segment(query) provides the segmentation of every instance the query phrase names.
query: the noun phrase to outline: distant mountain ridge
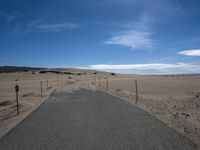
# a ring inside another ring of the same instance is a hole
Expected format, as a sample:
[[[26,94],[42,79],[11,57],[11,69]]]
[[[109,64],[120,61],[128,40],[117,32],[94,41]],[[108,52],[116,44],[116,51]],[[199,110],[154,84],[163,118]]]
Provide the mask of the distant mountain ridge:
[[[4,73],[15,72],[21,72],[36,71],[45,69],[47,68],[33,67],[26,67],[22,66],[24,67],[16,66],[0,66],[0,73]]]
[[[29,71],[43,73],[48,73],[65,74],[76,74],[78,75],[90,73],[90,74],[94,74],[98,73],[94,70],[85,69],[69,68],[48,68],[32,67],[16,66],[0,66],[0,73],[6,73],[23,72],[27,72]]]
[[[93,70],[89,69],[85,69],[71,68],[50,68],[34,67],[17,66],[0,66],[0,73],[4,73],[21,72],[26,72],[30,71],[34,72],[38,71],[40,73],[48,73],[65,74],[88,74],[86,73],[93,74],[99,74],[99,73],[115,75],[115,73],[108,72],[102,71]],[[161,76],[170,77],[183,76],[181,77],[188,76],[200,76],[200,74],[196,73],[198,74],[171,74],[149,75],[146,76]],[[138,75],[136,74],[131,74],[134,75]]]

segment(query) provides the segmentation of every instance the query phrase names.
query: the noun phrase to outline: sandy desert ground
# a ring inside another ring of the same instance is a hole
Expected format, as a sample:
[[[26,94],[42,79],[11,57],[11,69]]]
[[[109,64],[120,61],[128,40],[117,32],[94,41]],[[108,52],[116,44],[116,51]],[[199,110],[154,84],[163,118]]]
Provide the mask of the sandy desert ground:
[[[176,76],[172,77],[168,76],[167,77],[161,76],[129,76],[125,75],[127,76],[122,76],[109,80],[108,83],[109,92],[120,97],[137,106],[148,112],[167,124],[169,126],[173,128],[199,145],[200,137],[200,76]],[[137,80],[138,88],[139,99],[137,105],[135,102],[135,80]],[[104,79],[101,83],[101,88],[107,91],[107,81]]]
[[[45,101],[51,94],[55,90],[59,88],[63,88],[64,85],[67,85],[67,91],[71,91],[71,89],[75,89],[87,87],[88,89],[88,82],[91,78],[89,74],[93,74],[95,71],[88,70],[70,69],[60,71],[60,69],[56,69],[56,71],[39,73],[41,71],[31,71],[7,73],[0,73],[0,137],[1,137],[14,127]],[[19,91],[19,105],[20,115],[17,115],[15,85],[19,85],[20,90]],[[75,83],[81,80],[85,82],[78,86]],[[42,83],[42,98],[41,95],[41,81]],[[49,69],[48,71],[53,71]],[[59,74],[62,72],[64,74]]]
[[[69,92],[77,89],[84,88],[95,90],[100,89],[111,94],[118,96],[132,104],[137,106],[155,116],[159,119],[185,136],[189,138],[194,142],[199,145],[200,137],[200,76],[150,76],[128,75],[110,75],[110,73],[99,72],[95,73],[94,71],[82,70],[68,70],[67,74],[43,73],[36,72],[33,74],[32,72],[10,73],[1,73],[0,76],[0,136],[4,135],[39,106],[53,91],[59,88]],[[16,83],[20,86],[19,98],[20,108],[20,115],[16,116],[16,104],[14,87]],[[135,102],[135,80],[137,80],[138,86],[139,100],[137,104]],[[40,81],[42,81],[43,91],[43,98],[40,94]],[[107,76],[108,78],[108,92],[107,89]],[[47,78],[48,80],[48,89],[47,86]],[[73,74],[68,74],[70,71]]]
[[[62,77],[58,75],[50,74],[33,74],[30,72],[26,72],[28,73],[1,73],[0,76],[0,136],[2,136],[6,133],[17,124],[33,111],[36,108],[57,88],[61,86]],[[19,104],[20,114],[21,115],[17,116],[16,111],[16,98],[15,87],[16,83],[20,87],[19,96]],[[41,91],[40,82],[42,82],[42,98],[41,95]],[[48,80],[48,88],[47,85],[47,78]]]

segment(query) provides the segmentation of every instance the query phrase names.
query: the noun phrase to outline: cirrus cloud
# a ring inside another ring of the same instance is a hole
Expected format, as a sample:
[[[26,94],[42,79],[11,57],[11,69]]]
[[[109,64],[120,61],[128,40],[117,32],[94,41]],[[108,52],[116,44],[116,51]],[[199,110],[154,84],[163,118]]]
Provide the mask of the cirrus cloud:
[[[41,19],[37,19],[39,20],[34,20],[30,22],[27,24],[17,24],[17,26],[15,28],[14,32],[19,33],[24,33],[41,32],[60,32],[68,30],[72,30],[79,27],[76,23],[69,22],[57,23],[43,23],[45,22]]]
[[[151,32],[145,31],[141,31],[131,30],[129,31],[121,32],[113,36],[109,39],[106,41],[104,42],[107,44],[111,44],[127,46],[132,48],[133,49],[142,48],[146,49],[147,48],[152,48],[152,39],[150,38],[151,34]]]
[[[178,53],[178,54],[188,56],[200,56],[200,49],[197,49],[193,50],[186,50],[179,52]]]
[[[28,32],[59,32],[67,30],[70,30],[78,27],[78,25],[74,23],[65,23],[49,24],[43,24],[37,23],[39,24],[34,24],[31,26],[29,26],[29,28]]]
[[[105,39],[105,44],[114,45],[118,45],[125,46],[129,47],[134,50],[137,49],[148,49],[153,47],[154,40],[152,38],[152,31],[150,30],[150,26],[155,20],[147,14],[144,14],[139,17],[139,20],[135,21],[136,22],[123,23],[119,23],[115,24],[118,26],[119,24],[120,26],[126,28],[123,30],[115,32],[115,34],[111,35],[106,41]]]

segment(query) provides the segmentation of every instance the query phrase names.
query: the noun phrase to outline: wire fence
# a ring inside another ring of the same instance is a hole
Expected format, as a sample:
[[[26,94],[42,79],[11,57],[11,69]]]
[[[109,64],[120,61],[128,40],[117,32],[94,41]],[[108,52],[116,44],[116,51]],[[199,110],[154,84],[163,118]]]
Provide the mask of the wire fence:
[[[48,97],[52,91],[64,84],[64,83],[67,78],[65,77],[54,78],[56,77],[52,78],[43,78],[32,80],[27,80],[17,79],[9,81],[4,81],[0,82],[0,121],[4,120],[10,116],[13,116],[13,112],[15,115],[15,110],[17,110],[18,115],[19,114],[18,101],[18,97],[19,99],[19,106],[23,109],[25,109],[24,106],[29,105],[35,105],[42,102],[42,99],[44,99]],[[15,91],[16,85],[20,86],[19,87],[19,92]],[[16,109],[16,105],[17,107],[17,109]]]

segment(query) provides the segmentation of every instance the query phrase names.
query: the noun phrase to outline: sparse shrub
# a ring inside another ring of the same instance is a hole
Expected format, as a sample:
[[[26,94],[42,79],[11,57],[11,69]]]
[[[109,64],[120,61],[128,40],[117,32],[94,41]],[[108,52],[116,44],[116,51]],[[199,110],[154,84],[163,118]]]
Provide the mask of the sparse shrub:
[[[12,104],[13,103],[9,100],[5,100],[7,101],[0,102],[0,106],[4,106]]]
[[[74,75],[74,73],[70,72],[63,72],[63,74]]]
[[[38,73],[47,73],[49,71],[41,71]]]

